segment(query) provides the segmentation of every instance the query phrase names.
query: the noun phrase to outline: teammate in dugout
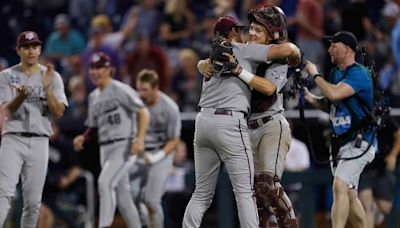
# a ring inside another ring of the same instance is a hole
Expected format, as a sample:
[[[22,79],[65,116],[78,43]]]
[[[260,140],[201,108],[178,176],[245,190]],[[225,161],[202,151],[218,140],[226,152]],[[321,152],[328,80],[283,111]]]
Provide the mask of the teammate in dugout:
[[[257,43],[269,48],[268,54],[260,48],[252,52],[253,56],[246,57],[252,63],[252,71],[259,75],[263,75],[268,79],[272,81],[277,88],[276,92],[272,96],[267,96],[255,90],[252,91],[251,98],[251,114],[249,118],[248,124],[250,131],[250,140],[253,152],[255,171],[255,190],[261,227],[275,227],[279,224],[282,227],[297,227],[298,225],[292,205],[280,182],[284,169],[284,163],[290,147],[291,139],[290,127],[286,119],[283,114],[283,96],[280,92],[284,86],[287,80],[288,65],[285,58],[295,59],[300,57],[299,49],[293,44],[287,43],[278,44],[286,39],[286,18],[283,12],[279,7],[274,6],[255,9],[249,12],[249,21],[251,22],[249,32],[249,43],[244,47],[251,48]],[[205,62],[199,64],[200,71],[208,75],[211,66]],[[263,56],[262,60],[252,57],[258,54]],[[290,63],[293,65],[298,63]]]
[[[230,178],[233,188],[237,204],[239,221],[242,227],[259,227],[257,208],[255,202],[253,188],[254,170],[247,125],[246,118],[250,110],[250,104],[251,88],[258,90],[267,96],[271,96],[276,93],[276,87],[272,81],[255,75],[249,72],[252,68],[248,60],[249,57],[259,58],[260,62],[264,61],[269,52],[269,47],[265,45],[255,45],[249,46],[242,43],[239,24],[231,17],[227,16],[218,19],[214,28],[214,35],[224,37],[233,44],[233,54],[228,51],[222,55],[229,57],[228,68],[233,70],[224,73],[225,65],[223,63],[222,72],[211,73],[211,77],[204,79],[200,103],[201,111],[197,116],[196,121],[194,145],[196,184],[195,190],[185,212],[183,223],[183,227],[199,227],[204,214],[211,203],[215,188],[219,170],[222,162],[224,163]],[[282,49],[278,52],[279,46],[275,50],[275,57],[286,54],[283,58],[289,56],[288,52],[294,52],[291,61],[294,65],[300,62],[300,51],[291,43],[292,50]],[[218,47],[216,38],[213,43],[211,57],[219,55],[215,52]],[[217,56],[214,67],[220,67],[221,63]],[[226,41],[222,41],[220,46],[229,46]],[[240,66],[231,67],[232,63],[237,64],[237,60]],[[202,62],[210,62],[209,59]]]
[[[158,74],[153,70],[144,69],[138,73],[137,77],[136,86],[137,90],[150,113],[150,125],[145,137],[145,151],[143,154],[144,161],[139,158],[137,168],[131,179],[131,186],[133,194],[138,194],[135,201],[139,204],[144,203],[148,213],[148,218],[144,218],[143,225],[147,225],[152,228],[160,228],[164,227],[164,215],[161,203],[165,190],[165,186],[169,173],[168,171],[172,169],[173,163],[174,151],[180,140],[181,128],[181,123],[179,107],[173,100],[164,93],[159,90],[159,81]],[[140,216],[147,216],[144,212]]]
[[[102,168],[98,181],[98,187],[100,199],[100,204],[99,227],[110,227],[113,221],[114,214],[117,206],[129,228],[140,228],[141,226],[137,209],[130,194],[130,190],[128,170],[123,168],[127,161],[130,154],[132,158],[144,152],[144,139],[149,123],[149,114],[147,109],[144,105],[136,91],[129,86],[113,79],[112,76],[114,70],[111,65],[110,57],[100,51],[92,55],[89,73],[97,87],[89,96],[88,118],[85,124],[89,127],[85,133],[74,138],[74,148],[78,151],[82,150],[85,141],[91,138],[97,133],[100,147],[100,156]]]
[[[42,43],[36,33],[32,31],[25,31],[18,36],[16,50],[20,58],[20,63],[5,70],[0,73],[0,102],[2,110],[8,113],[3,126],[0,150],[0,226],[3,227],[10,207],[11,201],[15,194],[18,181],[20,177],[22,182],[23,210],[20,227],[33,228],[37,226],[42,195],[47,170],[49,151],[49,136],[52,135],[51,121],[62,116],[67,105],[67,101],[61,76],[55,71],[53,65],[49,64],[45,67],[38,62],[41,51]]]
[[[307,73],[314,78],[316,84],[325,97],[318,97],[311,93],[305,88],[305,99],[315,107],[330,113],[331,127],[333,132],[333,136],[331,148],[332,160],[332,172],[334,177],[333,186],[333,202],[331,214],[333,228],[343,228],[349,220],[353,227],[367,227],[367,222],[366,215],[357,193],[360,175],[366,165],[374,159],[376,148],[376,136],[374,133],[374,129],[366,117],[372,110],[374,96],[372,76],[368,70],[362,65],[355,61],[355,55],[357,48],[357,40],[353,34],[349,32],[341,31],[328,38],[331,44],[328,50],[331,57],[331,61],[337,66],[332,69],[327,81],[318,71],[316,65],[308,61],[304,68]],[[345,158],[351,158],[346,161]]]

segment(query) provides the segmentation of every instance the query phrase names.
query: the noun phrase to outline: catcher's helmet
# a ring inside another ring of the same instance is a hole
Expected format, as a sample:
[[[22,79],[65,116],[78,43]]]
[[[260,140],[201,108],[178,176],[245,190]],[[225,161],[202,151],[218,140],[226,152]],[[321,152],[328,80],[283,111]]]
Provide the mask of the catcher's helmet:
[[[250,22],[256,22],[264,26],[267,30],[271,38],[275,41],[283,41],[287,37],[286,22],[286,16],[282,9],[276,6],[271,6],[269,7],[264,7],[251,10],[248,14],[248,18]]]

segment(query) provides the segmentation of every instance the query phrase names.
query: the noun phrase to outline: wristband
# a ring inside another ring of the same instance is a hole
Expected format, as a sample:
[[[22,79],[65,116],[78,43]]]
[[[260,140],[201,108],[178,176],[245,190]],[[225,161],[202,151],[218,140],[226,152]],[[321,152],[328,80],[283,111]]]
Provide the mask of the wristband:
[[[166,156],[164,151],[162,150],[161,150],[153,154],[150,154],[149,152],[147,159],[148,157],[149,162],[152,164],[156,163],[160,161]]]
[[[246,83],[249,84],[250,82],[254,77],[254,75],[246,70],[245,69],[241,69],[243,70],[239,73],[238,77]]]
[[[317,77],[323,77],[323,75],[318,73],[314,75],[313,77],[314,81]]]

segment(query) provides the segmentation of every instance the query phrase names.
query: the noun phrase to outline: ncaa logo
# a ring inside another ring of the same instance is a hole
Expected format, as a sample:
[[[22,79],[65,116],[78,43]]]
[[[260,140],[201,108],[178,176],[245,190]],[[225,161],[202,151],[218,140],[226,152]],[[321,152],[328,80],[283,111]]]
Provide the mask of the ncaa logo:
[[[30,40],[34,39],[35,36],[33,32],[29,32],[25,34],[25,38],[28,40]]]
[[[338,117],[335,117],[333,121],[332,122],[333,126],[336,127],[342,126],[351,125],[351,120],[350,116],[342,116]]]
[[[10,83],[14,85],[19,85],[21,82],[20,78],[18,76],[12,75],[10,78]]]
[[[274,79],[278,79],[279,77],[279,75],[277,71],[273,71],[271,74]]]

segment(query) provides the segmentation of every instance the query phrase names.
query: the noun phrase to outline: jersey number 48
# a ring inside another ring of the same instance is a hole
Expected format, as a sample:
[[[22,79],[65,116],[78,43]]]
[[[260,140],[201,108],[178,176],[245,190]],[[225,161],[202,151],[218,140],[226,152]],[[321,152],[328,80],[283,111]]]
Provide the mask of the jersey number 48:
[[[121,123],[121,119],[119,113],[114,114],[110,115],[109,115],[107,119],[107,121],[110,125],[114,125],[119,124]]]

